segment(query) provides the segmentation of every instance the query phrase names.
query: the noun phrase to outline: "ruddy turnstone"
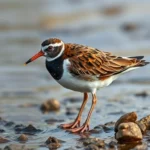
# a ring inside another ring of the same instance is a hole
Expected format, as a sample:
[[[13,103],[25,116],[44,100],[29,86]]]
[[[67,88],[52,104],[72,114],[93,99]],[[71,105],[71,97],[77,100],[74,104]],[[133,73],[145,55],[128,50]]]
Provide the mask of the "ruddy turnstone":
[[[41,45],[41,50],[24,64],[27,64],[42,56],[46,56],[46,67],[48,71],[51,75],[59,84],[68,89],[84,93],[83,102],[78,115],[74,122],[67,124],[62,124],[61,127],[70,131],[71,132],[78,132],[82,133],[89,130],[89,123],[92,112],[95,106],[97,101],[96,94],[97,90],[101,88],[109,85],[122,74],[126,72],[130,71],[149,64],[150,63],[143,60],[144,56],[126,57],[116,56],[108,52],[104,52],[94,48],[77,44],[65,43],[59,39],[55,38],[51,38],[44,41]],[[92,93],[92,104],[86,120],[84,124],[80,126],[81,115],[88,99],[88,93]]]

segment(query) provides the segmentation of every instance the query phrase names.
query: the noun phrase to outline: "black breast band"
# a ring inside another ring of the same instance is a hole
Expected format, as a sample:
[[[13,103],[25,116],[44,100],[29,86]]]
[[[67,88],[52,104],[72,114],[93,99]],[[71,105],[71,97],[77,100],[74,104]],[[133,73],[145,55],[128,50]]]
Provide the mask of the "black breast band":
[[[62,57],[60,57],[52,61],[50,61],[50,62],[46,60],[46,67],[48,71],[52,76],[55,80],[57,80],[61,79],[61,78],[63,74],[63,70],[64,72],[63,67],[63,63],[64,59],[63,61]]]

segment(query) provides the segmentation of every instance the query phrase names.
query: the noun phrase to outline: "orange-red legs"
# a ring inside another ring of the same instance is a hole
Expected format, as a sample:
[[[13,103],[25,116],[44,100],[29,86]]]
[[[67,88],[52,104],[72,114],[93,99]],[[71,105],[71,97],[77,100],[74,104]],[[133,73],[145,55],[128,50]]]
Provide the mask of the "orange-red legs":
[[[83,102],[82,104],[78,115],[74,122],[66,124],[64,124],[60,125],[61,128],[68,129],[73,129],[80,126],[80,122],[82,113],[84,109],[86,103],[88,99],[88,93],[84,93],[84,97]]]
[[[97,100],[96,95],[94,94],[92,94],[92,104],[87,118],[84,124],[80,127],[69,129],[67,130],[73,133],[82,133],[89,130],[89,123],[91,115],[96,104]]]

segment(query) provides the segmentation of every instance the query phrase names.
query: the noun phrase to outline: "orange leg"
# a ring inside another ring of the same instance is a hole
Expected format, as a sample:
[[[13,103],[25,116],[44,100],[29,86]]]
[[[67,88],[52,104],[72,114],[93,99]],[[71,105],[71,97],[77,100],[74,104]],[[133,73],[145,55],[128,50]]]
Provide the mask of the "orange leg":
[[[87,118],[84,124],[80,127],[75,128],[71,129],[69,129],[67,130],[73,133],[82,133],[89,130],[89,123],[91,115],[96,104],[97,100],[96,95],[94,94],[92,94],[92,104]]]
[[[88,93],[84,93],[84,97],[83,102],[82,104],[78,115],[74,122],[66,124],[64,124],[60,125],[61,128],[68,129],[72,129],[80,126],[80,122],[82,113],[84,109],[86,103],[88,99]]]

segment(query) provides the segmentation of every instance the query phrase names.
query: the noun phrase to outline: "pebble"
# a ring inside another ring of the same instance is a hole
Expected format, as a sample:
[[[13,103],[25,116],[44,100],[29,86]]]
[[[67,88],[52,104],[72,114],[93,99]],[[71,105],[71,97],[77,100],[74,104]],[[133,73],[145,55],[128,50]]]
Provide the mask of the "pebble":
[[[49,137],[46,141],[47,142],[45,142],[49,149],[56,149],[62,146],[61,145],[61,144],[57,138],[53,137]]]
[[[43,113],[47,113],[51,111],[59,111],[60,109],[60,102],[58,100],[54,99],[50,99],[48,100],[42,104],[40,108]]]
[[[26,131],[24,132],[36,132],[40,130],[38,129],[37,129],[31,124],[30,124],[22,130]]]
[[[115,149],[117,146],[117,142],[115,141],[111,141],[108,145],[109,149]]]
[[[9,147],[11,146],[7,146],[3,149],[6,150],[13,150]]]
[[[118,126],[122,123],[130,122],[134,122],[135,123],[137,119],[137,115],[136,112],[130,112],[132,113],[128,113],[120,117],[116,123],[115,124],[115,132],[119,131],[118,130]]]
[[[122,7],[116,6],[110,6],[112,7],[108,7],[102,10],[104,11],[102,12],[104,15],[111,16],[117,15],[123,12],[121,11],[123,10]]]
[[[105,124],[104,124],[103,128],[104,132],[108,133],[109,132],[113,131],[115,126],[115,122],[109,122]]]
[[[68,147],[70,148],[66,148],[63,150],[76,150],[72,147]]]
[[[11,121],[9,123],[8,121],[5,125],[6,127],[10,127],[14,125],[15,123]]]
[[[4,133],[5,131],[6,130],[0,129],[0,133]]]
[[[10,141],[8,139],[1,137],[0,138],[0,144],[4,143],[8,143]]]
[[[40,129],[36,129],[32,124],[29,124],[27,127],[21,124],[22,125],[16,125],[15,128],[14,128],[17,133],[21,133],[32,134],[30,135],[37,133],[37,132],[41,132],[41,130]]]
[[[18,141],[25,142],[29,139],[28,138],[27,135],[23,134],[18,137]]]
[[[30,103],[26,103],[18,106],[21,108],[30,108],[37,107],[39,105],[37,104]]]
[[[135,149],[140,150],[148,150],[149,148],[148,149],[148,144],[143,142],[144,143],[137,144],[137,147],[136,145]]]
[[[126,23],[128,24],[124,24],[122,27],[123,30],[127,32],[131,32],[136,30],[138,27],[139,26],[133,23]]]
[[[122,144],[118,144],[118,149],[121,150],[148,150],[147,144],[143,142],[138,142],[136,143],[132,143]]]
[[[48,124],[60,123],[65,121],[62,119],[56,119],[52,118],[44,121]]]
[[[94,129],[90,130],[90,133],[95,133],[96,134],[104,132],[108,133],[113,131],[114,130],[115,122],[107,122],[109,123],[105,123],[104,125],[99,125],[94,127]]]
[[[150,130],[150,115],[149,115],[145,117],[136,122],[137,124],[140,128],[143,134],[145,134],[146,130]]]
[[[139,141],[141,141],[143,136],[142,137],[142,133],[139,127],[136,123],[130,122],[126,122],[128,123],[123,123],[119,124],[118,128],[118,132],[115,134],[115,138],[121,143],[129,143]]]
[[[91,145],[86,146],[84,150],[99,150],[99,147],[93,144],[89,144]]]
[[[74,115],[78,113],[78,109],[74,107],[69,107],[67,108],[66,109],[66,115]]]
[[[67,102],[74,103],[82,102],[83,100],[80,98],[78,98],[74,97],[76,98],[73,97],[71,98],[67,98],[63,100],[63,103],[66,104]]]
[[[145,91],[137,93],[134,95],[138,97],[143,97],[144,98],[148,96],[148,93]]]
[[[3,125],[7,123],[7,121],[0,117],[0,125]]]
[[[28,146],[20,144],[11,144],[7,146],[4,146],[6,147],[2,150],[35,150],[35,148],[29,148]]]
[[[104,140],[103,140],[96,138],[85,138],[80,140],[82,141],[84,146],[88,147],[90,145],[94,145],[99,148],[104,148],[105,146]]]
[[[95,126],[94,129],[90,130],[90,133],[101,133],[105,130],[103,130],[103,125],[97,125],[99,126]]]
[[[26,127],[22,124],[19,124],[15,126],[14,129],[16,132],[21,132],[23,129],[24,128]]]

